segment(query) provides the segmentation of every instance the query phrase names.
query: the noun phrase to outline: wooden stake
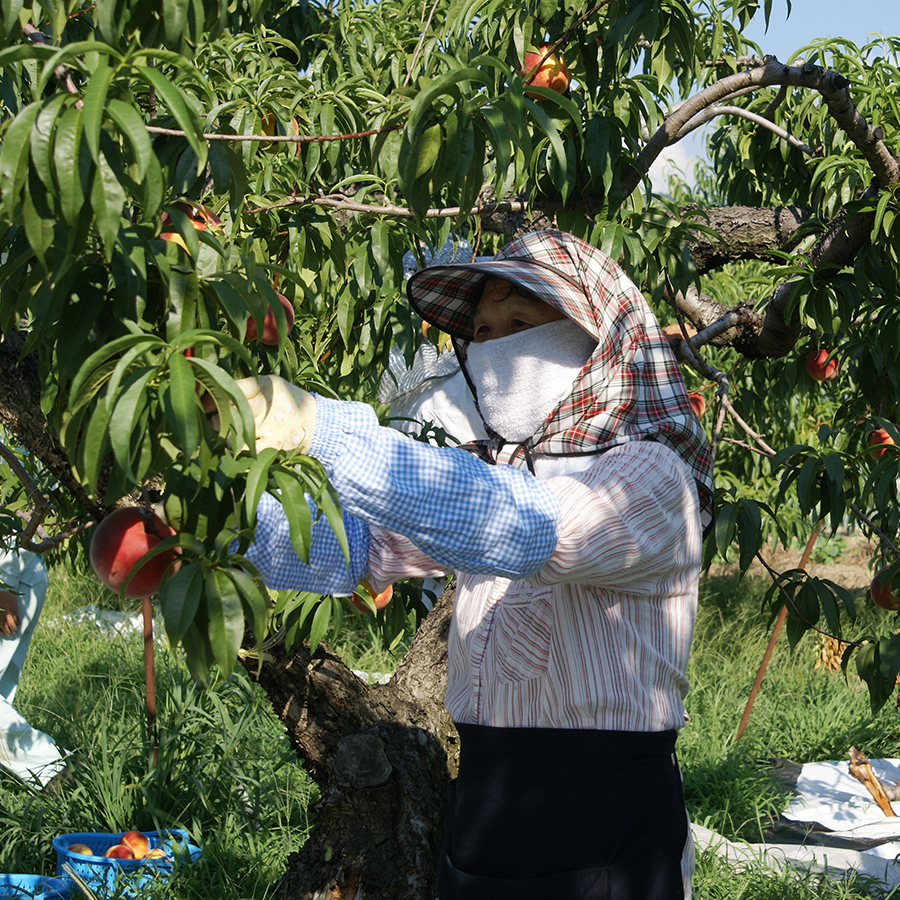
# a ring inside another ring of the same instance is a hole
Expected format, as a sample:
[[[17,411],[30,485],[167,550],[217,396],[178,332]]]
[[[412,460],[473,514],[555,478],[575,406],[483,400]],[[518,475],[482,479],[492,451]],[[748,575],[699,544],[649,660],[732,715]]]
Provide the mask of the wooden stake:
[[[735,744],[739,741],[746,727],[754,701],[761,685],[766,670],[772,655],[778,637],[787,615],[787,606],[783,605],[780,610],[750,693],[735,736]],[[804,569],[808,563],[813,548],[818,536],[818,524],[813,530],[808,540],[799,564],[799,568]]]
[[[156,767],[158,760],[158,734],[156,728],[156,699],[155,690],[152,606],[150,596],[142,598],[143,639],[145,691],[148,738],[153,750],[153,766]]]

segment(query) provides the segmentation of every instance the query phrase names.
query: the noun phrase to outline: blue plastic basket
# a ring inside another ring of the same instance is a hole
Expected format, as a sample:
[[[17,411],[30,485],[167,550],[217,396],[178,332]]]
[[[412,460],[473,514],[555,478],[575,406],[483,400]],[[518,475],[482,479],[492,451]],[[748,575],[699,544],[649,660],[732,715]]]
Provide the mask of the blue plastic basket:
[[[167,880],[174,870],[187,863],[193,863],[201,856],[202,850],[192,843],[188,832],[178,829],[162,832],[143,832],[149,840],[150,849],[162,848],[166,853],[166,858],[133,860],[104,857],[104,852],[120,842],[122,833],[70,833],[59,835],[51,841],[57,856],[57,876],[66,876],[63,865],[67,866],[95,892],[102,895],[110,891],[126,896],[134,896],[134,892],[158,879]],[[75,844],[82,844],[91,849],[93,855],[71,852],[68,848]]]
[[[12,874],[0,874],[0,897],[4,900],[47,900],[67,900],[74,883],[67,878],[58,878],[36,875]]]

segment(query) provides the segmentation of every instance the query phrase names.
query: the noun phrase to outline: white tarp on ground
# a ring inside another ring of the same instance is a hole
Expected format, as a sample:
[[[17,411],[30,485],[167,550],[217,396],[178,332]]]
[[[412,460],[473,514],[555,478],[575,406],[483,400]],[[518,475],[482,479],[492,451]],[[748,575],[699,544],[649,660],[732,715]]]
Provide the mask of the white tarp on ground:
[[[778,871],[788,864],[838,874],[849,870],[881,880],[889,887],[900,885],[900,801],[891,804],[898,816],[894,818],[885,816],[863,784],[849,775],[849,765],[847,760],[804,764],[797,780],[796,795],[782,817],[789,820],[818,825],[830,830],[829,835],[817,831],[817,844],[773,843],[758,844],[730,842],[717,833],[696,825],[691,827],[698,851],[710,849],[737,865],[758,861]],[[900,782],[900,759],[871,759],[873,770],[880,779],[889,783]],[[883,840],[879,845],[858,849],[820,845],[818,841],[830,839],[846,843],[850,841]]]

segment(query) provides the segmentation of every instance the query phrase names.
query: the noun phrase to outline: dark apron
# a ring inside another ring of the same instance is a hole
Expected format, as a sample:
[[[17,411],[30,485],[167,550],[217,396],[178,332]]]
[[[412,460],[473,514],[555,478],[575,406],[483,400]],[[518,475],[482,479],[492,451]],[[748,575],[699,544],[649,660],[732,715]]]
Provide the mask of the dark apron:
[[[689,830],[680,777],[674,754],[676,732],[648,733],[587,731],[564,729],[500,728],[457,724],[461,743],[459,774],[450,789],[445,837],[438,872],[439,900],[683,900],[681,861]]]

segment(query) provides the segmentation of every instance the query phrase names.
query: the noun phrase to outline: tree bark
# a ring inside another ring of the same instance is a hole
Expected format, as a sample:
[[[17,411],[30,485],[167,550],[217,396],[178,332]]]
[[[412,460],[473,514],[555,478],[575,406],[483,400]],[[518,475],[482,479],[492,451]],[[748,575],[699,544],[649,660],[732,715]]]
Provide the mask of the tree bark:
[[[13,331],[5,335],[0,345],[0,424],[24,447],[43,464],[54,477],[90,515],[96,517],[102,514],[102,506],[91,499],[74,476],[67,456],[56,436],[50,429],[41,407],[41,386],[37,360],[33,355],[20,359],[24,338],[20,333]]]
[[[457,767],[457,733],[442,703],[446,685],[446,650],[453,594],[451,585],[418,630],[409,650],[387,685],[366,685],[324,645],[310,655],[306,647],[288,654],[282,643],[267,648],[263,663],[251,657],[242,660],[251,678],[263,686],[297,753],[320,790],[320,799],[311,809],[314,820],[312,834],[298,852],[291,855],[275,896],[279,900],[433,900],[436,869],[441,842],[448,784]]]
[[[689,246],[699,274],[703,274],[735,261],[752,259],[774,261],[782,258],[776,254],[790,251],[795,243],[800,229],[810,218],[810,211],[797,207],[758,208],[750,207],[717,207],[704,210],[703,216],[699,221],[719,234],[722,240],[715,240],[704,234],[697,234]]]

